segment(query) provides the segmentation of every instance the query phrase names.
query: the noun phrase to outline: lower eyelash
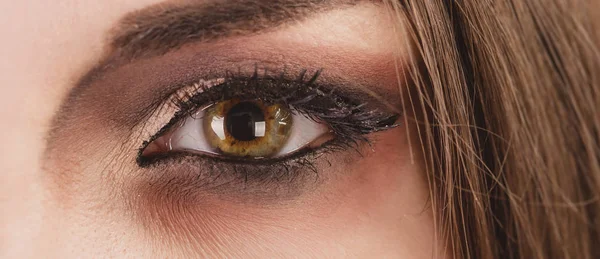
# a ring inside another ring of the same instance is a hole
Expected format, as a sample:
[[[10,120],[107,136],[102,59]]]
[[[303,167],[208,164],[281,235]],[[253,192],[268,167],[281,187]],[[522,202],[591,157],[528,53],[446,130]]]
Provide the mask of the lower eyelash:
[[[158,166],[157,164],[173,162],[173,160],[177,160],[183,158],[195,158],[205,160],[210,160],[215,162],[243,167],[250,169],[253,167],[261,167],[266,166],[271,168],[276,168],[281,170],[269,170],[269,174],[277,178],[289,174],[290,168],[299,165],[308,169],[318,175],[314,160],[326,154],[332,153],[337,151],[351,149],[360,154],[360,144],[371,144],[367,138],[353,139],[338,136],[315,148],[306,148],[291,155],[280,158],[267,160],[263,159],[259,160],[237,159],[233,158],[213,156],[197,153],[183,152],[172,152],[159,155],[155,155],[150,157],[138,157],[138,164],[145,168]],[[251,170],[246,170],[238,173],[243,173]],[[247,179],[247,175],[243,177]]]
[[[155,156],[144,166],[149,169],[157,169],[160,180],[155,180],[156,184],[169,184],[169,189],[173,192],[181,192],[178,196],[186,195],[190,196],[201,195],[198,193],[219,194],[234,194],[237,201],[241,201],[236,197],[243,196],[247,198],[269,199],[278,201],[286,197],[291,197],[305,191],[307,186],[314,186],[323,180],[320,171],[323,167],[331,164],[327,155],[343,150],[352,149],[360,155],[359,142],[337,139],[329,141],[318,148],[304,151],[292,157],[268,163],[254,163],[247,161],[239,161],[183,152],[173,153],[167,156]],[[195,197],[187,197],[193,200]]]

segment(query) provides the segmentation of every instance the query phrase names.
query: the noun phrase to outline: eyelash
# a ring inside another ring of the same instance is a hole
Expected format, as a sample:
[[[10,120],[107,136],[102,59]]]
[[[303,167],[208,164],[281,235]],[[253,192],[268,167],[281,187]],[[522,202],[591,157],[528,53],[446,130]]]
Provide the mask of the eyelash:
[[[398,117],[396,113],[385,112],[378,108],[370,106],[368,102],[355,100],[342,92],[338,92],[339,87],[328,85],[321,85],[316,83],[323,70],[318,70],[311,77],[307,77],[307,70],[302,70],[297,78],[291,80],[284,72],[277,76],[267,75],[267,71],[261,76],[256,68],[251,76],[238,75],[227,72],[225,77],[214,86],[208,87],[201,81],[186,89],[176,91],[168,105],[172,105],[178,110],[167,124],[163,127],[147,141],[143,142],[138,154],[137,162],[140,167],[150,167],[162,163],[174,162],[179,163],[192,162],[194,157],[202,163],[211,162],[219,165],[212,164],[211,168],[220,168],[224,165],[228,165],[240,178],[247,182],[250,175],[262,179],[281,179],[285,176],[297,178],[296,169],[304,168],[318,175],[317,167],[314,162],[324,154],[351,149],[360,154],[359,148],[361,143],[370,143],[367,134],[395,127]],[[313,149],[307,148],[281,158],[258,160],[246,160],[224,157],[216,157],[198,154],[191,154],[183,152],[175,152],[149,157],[141,156],[144,149],[153,141],[199,109],[221,101],[229,100],[234,98],[251,100],[259,99],[268,105],[277,103],[285,106],[317,122],[324,122],[331,128],[334,138],[318,147]],[[259,177],[256,172],[261,172]]]

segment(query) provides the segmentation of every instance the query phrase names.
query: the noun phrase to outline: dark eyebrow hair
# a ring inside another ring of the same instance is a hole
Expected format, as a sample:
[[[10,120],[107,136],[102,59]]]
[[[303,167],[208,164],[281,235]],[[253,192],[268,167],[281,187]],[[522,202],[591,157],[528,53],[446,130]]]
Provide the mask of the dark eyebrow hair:
[[[127,14],[116,22],[106,40],[108,47],[102,58],[89,70],[83,74],[66,95],[53,119],[51,129],[47,136],[47,142],[51,142],[55,133],[67,119],[67,114],[73,111],[81,97],[86,95],[86,90],[92,89],[93,82],[104,78],[107,73],[136,60],[162,55],[191,43],[210,42],[225,38],[255,34],[273,29],[277,29],[284,25],[302,21],[319,13],[356,6],[361,3],[380,2],[372,0],[207,0],[171,0],[173,1],[153,5]]]
[[[316,14],[331,10],[354,6],[362,2],[368,2],[372,0],[208,0],[209,2],[198,0],[174,0],[170,2],[160,3],[127,14],[116,23],[109,35],[107,52],[99,62],[81,77],[70,91],[64,103],[71,99],[76,98],[86,87],[109,71],[140,58],[148,58],[164,54],[189,43],[198,42],[209,42],[224,38],[254,34],[293,22],[297,22]]]
[[[188,43],[201,41],[202,42],[212,41],[226,37],[239,36],[256,33],[282,25],[289,22],[298,21],[313,14],[341,7],[354,5],[362,0],[227,0],[205,3],[174,3],[160,4],[138,11],[129,14],[120,20],[113,33],[113,39],[111,43],[112,51],[110,59],[129,60],[160,55]]]

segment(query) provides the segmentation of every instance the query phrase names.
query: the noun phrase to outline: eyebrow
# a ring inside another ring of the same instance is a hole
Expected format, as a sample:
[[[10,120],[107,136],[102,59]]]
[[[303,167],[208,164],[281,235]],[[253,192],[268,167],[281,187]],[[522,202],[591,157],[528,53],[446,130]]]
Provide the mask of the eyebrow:
[[[228,37],[241,36],[258,33],[267,30],[272,29],[290,22],[299,21],[311,15],[334,9],[351,6],[363,1],[359,0],[227,0],[205,3],[172,3],[160,4],[131,13],[120,20],[113,32],[112,42],[110,44],[112,51],[109,60],[130,61],[139,58],[145,58],[164,54],[192,42],[208,42]]]
[[[188,43],[210,42],[225,38],[255,34],[293,22],[299,22],[313,15],[335,9],[350,7],[369,0],[209,0],[210,2],[199,0],[173,0],[175,1],[157,4],[127,14],[119,20],[110,33],[108,41],[109,48],[107,53],[93,68],[83,75],[71,90],[67,99],[77,96],[85,87],[108,72],[121,66],[139,59],[162,55],[179,48]]]

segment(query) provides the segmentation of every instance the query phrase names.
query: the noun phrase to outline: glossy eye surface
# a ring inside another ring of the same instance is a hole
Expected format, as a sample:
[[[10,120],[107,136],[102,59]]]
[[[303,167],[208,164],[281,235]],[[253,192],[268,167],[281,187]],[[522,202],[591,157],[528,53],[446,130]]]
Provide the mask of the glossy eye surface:
[[[221,102],[205,110],[202,122],[205,136],[211,147],[226,155],[246,157],[269,157],[276,153],[281,149],[288,139],[293,125],[292,113],[287,109],[279,105],[266,106],[262,103],[258,101],[246,101],[242,102],[235,100],[231,101]]]
[[[243,100],[233,99],[214,104],[204,108],[185,118],[179,125],[175,125],[164,134],[149,144],[143,153],[144,156],[165,153],[171,151],[182,151],[228,157],[259,159],[286,156],[311,145],[315,146],[331,138],[330,129],[324,124],[315,122],[305,116],[282,105],[276,104],[267,105],[259,100]]]

